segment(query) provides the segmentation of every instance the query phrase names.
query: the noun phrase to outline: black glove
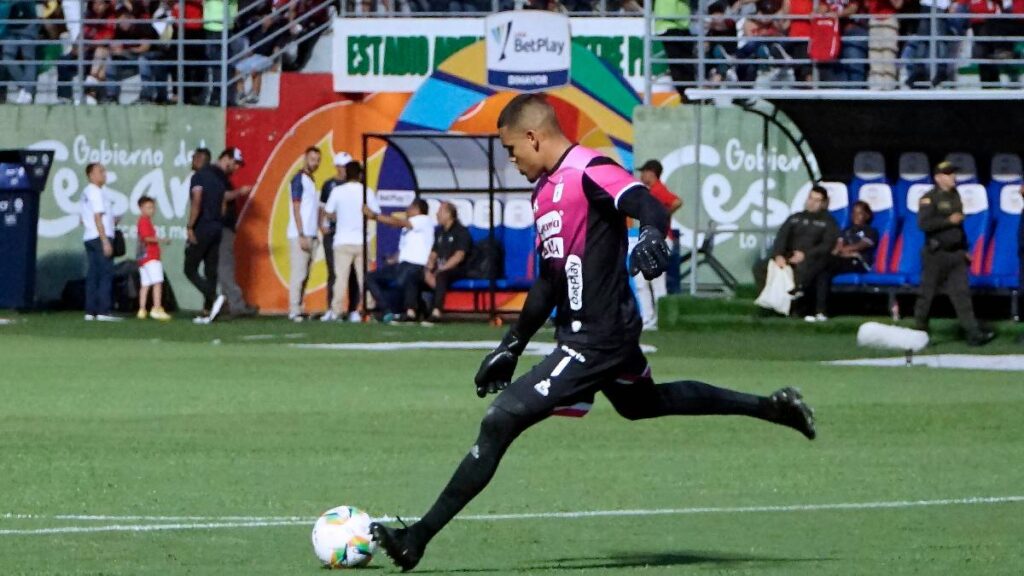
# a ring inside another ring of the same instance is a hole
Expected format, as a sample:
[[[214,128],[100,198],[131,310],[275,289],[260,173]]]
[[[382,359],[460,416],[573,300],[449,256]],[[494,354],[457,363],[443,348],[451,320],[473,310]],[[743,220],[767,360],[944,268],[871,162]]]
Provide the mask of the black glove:
[[[513,376],[519,356],[525,347],[525,342],[518,336],[513,327],[505,336],[497,348],[485,357],[475,378],[476,392],[479,398],[483,398],[488,394],[493,394],[499,392],[508,386]]]
[[[653,226],[647,225],[641,229],[639,240],[630,257],[630,276],[642,272],[645,279],[651,280],[658,277],[666,270],[670,256],[667,244],[661,232]]]

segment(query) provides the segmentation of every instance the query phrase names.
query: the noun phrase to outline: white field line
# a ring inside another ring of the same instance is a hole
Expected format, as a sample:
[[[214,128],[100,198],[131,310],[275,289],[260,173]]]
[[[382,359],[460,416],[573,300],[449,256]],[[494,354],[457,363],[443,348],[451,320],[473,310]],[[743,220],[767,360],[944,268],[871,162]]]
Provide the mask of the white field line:
[[[1024,503],[1024,496],[998,496],[927,500],[910,500],[846,503],[728,507],[701,507],[654,509],[610,510],[464,515],[455,519],[466,521],[498,521],[544,519],[573,519],[607,517],[635,517],[677,515],[810,512],[821,511],[848,511],[929,507],[959,505]],[[128,524],[121,523],[109,525],[52,527],[28,529],[0,529],[0,535],[36,535],[102,532],[143,532],[167,530],[202,530],[224,528],[251,528],[305,525],[312,524],[315,519],[295,516],[271,517],[221,516],[123,516],[101,515],[45,515],[8,513],[0,516],[0,519],[38,519],[79,521],[158,522],[154,524]],[[377,521],[392,521],[392,517],[381,517]],[[410,522],[418,519],[414,517],[406,517]]]

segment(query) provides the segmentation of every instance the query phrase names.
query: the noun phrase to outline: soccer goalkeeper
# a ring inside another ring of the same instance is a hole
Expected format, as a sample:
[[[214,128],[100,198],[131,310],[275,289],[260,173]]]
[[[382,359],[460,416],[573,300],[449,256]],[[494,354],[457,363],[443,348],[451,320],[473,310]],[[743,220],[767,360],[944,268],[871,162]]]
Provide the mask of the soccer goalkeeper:
[[[506,450],[523,431],[553,414],[584,415],[599,391],[623,417],[634,420],[673,415],[744,415],[794,428],[812,440],[815,436],[813,413],[795,389],[783,388],[767,398],[733,391],[692,380],[655,384],[639,343],[641,320],[627,279],[639,272],[650,280],[665,272],[669,254],[664,238],[669,224],[668,214],[641,183],[605,155],[570,142],[560,129],[554,111],[543,95],[525,93],[511,100],[497,119],[502,144],[519,171],[535,185],[533,204],[541,261],[541,274],[529,292],[520,317],[496,349],[485,357],[475,379],[477,395],[498,394],[485,413],[476,442],[427,514],[413,525],[396,528],[377,523],[371,524],[372,537],[404,572],[417,566],[430,540],[488,484]],[[556,308],[556,349],[526,374],[512,382],[517,362],[527,343],[548,318]],[[627,264],[627,216],[639,220],[642,232]]]

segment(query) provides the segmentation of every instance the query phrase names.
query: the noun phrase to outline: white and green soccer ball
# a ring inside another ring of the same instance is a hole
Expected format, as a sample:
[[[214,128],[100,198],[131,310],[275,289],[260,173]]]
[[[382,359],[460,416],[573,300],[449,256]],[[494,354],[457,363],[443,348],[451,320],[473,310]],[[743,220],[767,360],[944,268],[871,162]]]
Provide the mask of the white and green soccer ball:
[[[358,508],[343,505],[328,510],[317,519],[312,532],[312,541],[315,553],[326,568],[354,568],[366,566],[372,559],[375,549],[369,528],[371,521],[370,516]]]

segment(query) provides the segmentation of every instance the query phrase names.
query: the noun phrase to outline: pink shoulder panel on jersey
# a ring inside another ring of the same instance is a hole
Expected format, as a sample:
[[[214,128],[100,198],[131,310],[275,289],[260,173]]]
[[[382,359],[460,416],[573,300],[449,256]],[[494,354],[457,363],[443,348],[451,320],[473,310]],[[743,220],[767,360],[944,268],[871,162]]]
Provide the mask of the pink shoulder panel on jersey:
[[[601,164],[594,166],[587,166],[593,159],[602,155],[596,151],[585,149],[588,153],[582,168],[586,176],[612,197],[617,207],[620,196],[629,189],[643,185],[626,170],[617,164],[613,163]]]

